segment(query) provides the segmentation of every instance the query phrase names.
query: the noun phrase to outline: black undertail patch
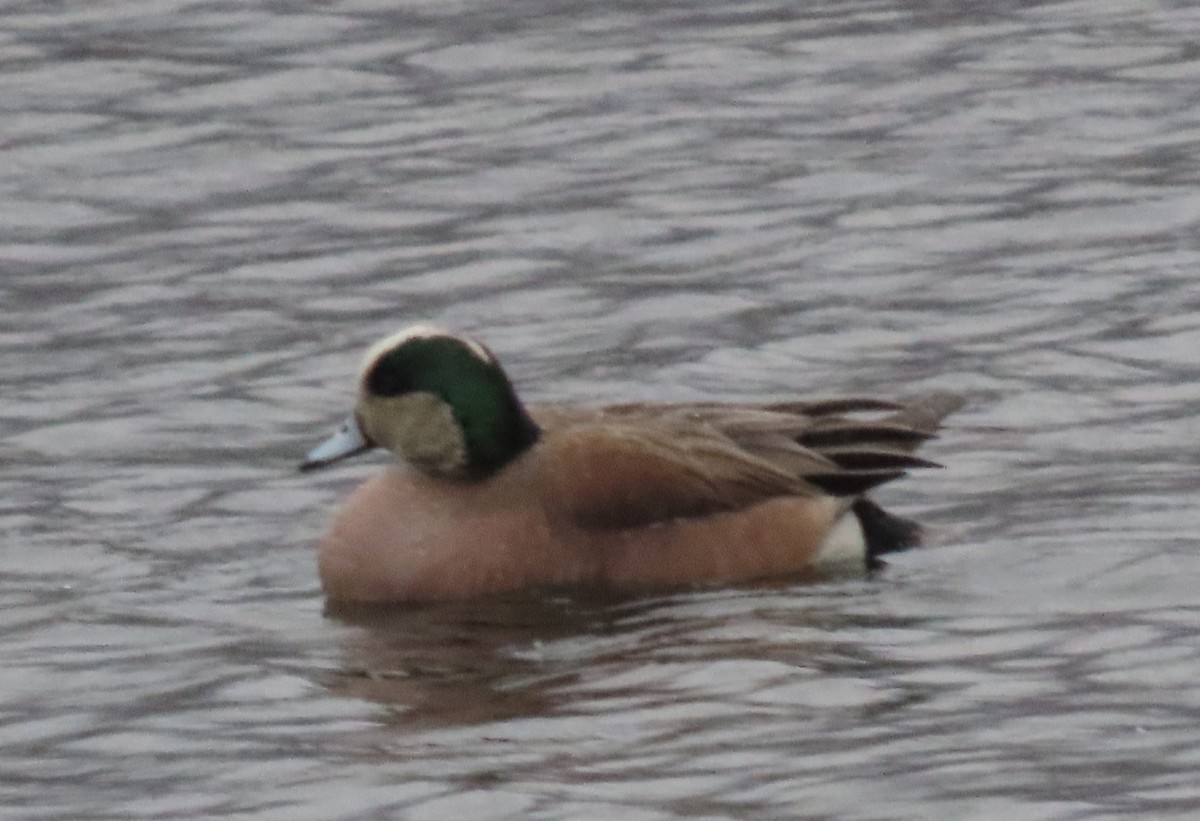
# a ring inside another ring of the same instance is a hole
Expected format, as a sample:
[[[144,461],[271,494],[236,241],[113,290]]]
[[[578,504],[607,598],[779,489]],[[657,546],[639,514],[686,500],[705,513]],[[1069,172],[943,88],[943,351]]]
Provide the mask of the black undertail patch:
[[[918,523],[887,512],[866,497],[859,497],[853,504],[851,509],[858,519],[862,530],[866,551],[868,569],[875,569],[884,565],[881,557],[889,553],[902,551],[919,545],[921,541],[922,529]]]

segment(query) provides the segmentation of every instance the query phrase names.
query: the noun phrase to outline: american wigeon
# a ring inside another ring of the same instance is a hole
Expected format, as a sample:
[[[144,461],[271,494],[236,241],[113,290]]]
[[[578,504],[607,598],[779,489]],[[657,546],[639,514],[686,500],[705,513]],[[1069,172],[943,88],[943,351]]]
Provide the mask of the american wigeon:
[[[443,600],[544,585],[587,584],[623,589],[726,582],[793,573],[824,562],[851,560],[871,566],[885,553],[913,545],[920,535],[916,524],[887,513],[862,494],[912,468],[935,465],[911,454],[961,402],[960,397],[940,393],[901,403],[870,399],[840,399],[755,406],[712,403],[677,405],[624,404],[597,408],[525,407],[491,351],[473,339],[423,324],[386,338],[370,348],[359,372],[357,407],[335,436],[311,451],[301,469],[313,469],[380,445],[404,460],[361,485],[337,515],[319,550],[320,580],[330,600],[365,602]]]

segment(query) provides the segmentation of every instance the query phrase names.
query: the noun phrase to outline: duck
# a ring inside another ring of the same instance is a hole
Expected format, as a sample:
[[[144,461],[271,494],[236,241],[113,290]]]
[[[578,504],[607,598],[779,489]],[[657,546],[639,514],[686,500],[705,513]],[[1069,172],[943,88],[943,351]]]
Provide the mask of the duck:
[[[399,459],[357,487],[335,515],[316,553],[320,581],[327,601],[364,604],[447,601],[527,590],[580,586],[623,592],[744,583],[839,565],[878,568],[884,555],[918,545],[922,531],[918,523],[886,512],[867,493],[914,470],[941,466],[913,454],[964,401],[957,394],[933,393],[902,401],[855,397],[765,403],[613,404],[592,407],[555,404],[525,405],[491,349],[472,337],[419,323],[372,344],[359,367],[355,410],[336,432],[309,452],[299,468],[310,472],[380,447]]]

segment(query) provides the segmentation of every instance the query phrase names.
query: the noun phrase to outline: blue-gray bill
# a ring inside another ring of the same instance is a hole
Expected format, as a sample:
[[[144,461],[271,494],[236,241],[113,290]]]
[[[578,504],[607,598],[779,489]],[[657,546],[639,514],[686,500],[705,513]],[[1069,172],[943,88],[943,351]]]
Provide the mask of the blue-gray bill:
[[[311,450],[299,467],[302,472],[316,469],[353,456],[373,448],[374,444],[367,440],[363,435],[355,418],[351,415],[335,433]]]

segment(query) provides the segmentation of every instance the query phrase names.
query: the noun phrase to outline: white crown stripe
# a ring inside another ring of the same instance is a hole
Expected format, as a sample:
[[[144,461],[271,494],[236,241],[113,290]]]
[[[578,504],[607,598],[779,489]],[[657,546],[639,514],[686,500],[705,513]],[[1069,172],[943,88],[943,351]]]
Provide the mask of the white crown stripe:
[[[376,342],[368,349],[361,362],[358,374],[358,383],[361,384],[367,373],[380,356],[413,339],[444,338],[457,340],[464,345],[481,360],[495,364],[495,358],[484,346],[471,338],[455,334],[441,327],[430,324],[417,324],[388,336]]]

